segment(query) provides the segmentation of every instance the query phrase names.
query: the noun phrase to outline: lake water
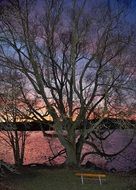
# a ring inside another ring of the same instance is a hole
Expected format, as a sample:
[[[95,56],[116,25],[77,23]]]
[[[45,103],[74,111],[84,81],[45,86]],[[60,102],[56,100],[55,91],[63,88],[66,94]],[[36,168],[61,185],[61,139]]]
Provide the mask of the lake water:
[[[43,137],[42,133],[40,132],[30,132],[26,144],[25,155],[24,164],[37,163],[48,163],[48,157],[52,155],[52,153],[49,144],[51,144],[54,154],[58,152],[57,151],[62,149],[63,148],[56,137],[50,141],[48,138]],[[122,154],[118,156],[111,162],[106,162],[105,159],[99,158],[98,156],[94,156],[90,155],[86,157],[85,161],[84,159],[84,164],[89,160],[95,163],[100,166],[105,167],[105,166],[109,169],[114,167],[118,170],[129,170],[135,168],[136,168],[136,137],[135,137],[132,143]],[[104,147],[107,153],[114,153],[121,149],[128,142],[132,135],[132,130],[119,130],[115,132],[104,142]],[[8,145],[1,141],[0,146],[0,159],[2,159],[7,162],[13,163],[13,157],[12,153],[11,148],[7,146]],[[53,161],[53,164],[63,163],[65,160],[64,154],[63,156],[59,157]],[[90,150],[90,147],[84,145],[83,152]]]

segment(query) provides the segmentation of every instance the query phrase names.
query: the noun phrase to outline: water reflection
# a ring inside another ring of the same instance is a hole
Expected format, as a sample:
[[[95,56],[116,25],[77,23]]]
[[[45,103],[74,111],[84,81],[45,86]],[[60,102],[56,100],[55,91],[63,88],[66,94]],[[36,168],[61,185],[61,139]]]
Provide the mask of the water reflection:
[[[56,153],[63,148],[58,139],[56,138],[55,138],[51,140],[49,138],[45,138],[41,132],[30,132],[30,134],[26,142],[25,156],[24,163],[24,164],[37,163],[45,163],[49,164],[48,159],[52,154],[52,150],[54,154],[58,154]],[[123,152],[123,153],[111,162],[107,164],[107,163],[104,158],[98,158],[97,156],[91,155],[87,156],[83,163],[85,163],[89,160],[95,163],[100,166],[104,167],[105,164],[105,166],[110,168],[114,167],[118,169],[119,170],[128,170],[134,168],[136,168],[136,157],[135,159],[136,151],[136,137],[133,142],[129,148]],[[114,152],[118,150],[130,139],[131,133],[126,132],[117,130],[110,138],[108,138],[104,144],[105,148],[108,153],[110,153]],[[13,157],[12,153],[11,148],[7,146],[4,142],[1,141],[0,146],[0,159],[2,159],[7,162],[13,163]],[[56,158],[53,162],[53,164],[63,163],[65,160],[65,155]],[[91,148],[87,146],[84,146],[83,151],[84,152],[89,151],[87,150]],[[51,151],[50,147],[51,145],[52,149]]]

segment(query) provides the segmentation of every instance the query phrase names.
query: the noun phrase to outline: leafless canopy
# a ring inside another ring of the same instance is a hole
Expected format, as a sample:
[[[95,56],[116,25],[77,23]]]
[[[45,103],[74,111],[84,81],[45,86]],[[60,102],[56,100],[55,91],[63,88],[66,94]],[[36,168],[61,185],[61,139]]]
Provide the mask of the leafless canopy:
[[[40,5],[36,4],[37,8],[32,3],[32,1],[10,0],[3,7],[3,11],[1,15],[0,28],[0,60],[2,65],[16,69],[25,76],[30,82],[35,92],[40,95],[48,113],[52,118],[55,123],[54,127],[62,144],[66,147],[67,155],[73,160],[75,148],[80,155],[83,143],[83,139],[93,130],[99,130],[99,125],[103,118],[112,114],[120,116],[122,112],[117,109],[122,107],[128,111],[125,103],[129,104],[129,108],[133,105],[135,96],[134,91],[134,86],[131,80],[134,79],[135,69],[133,61],[132,43],[135,38],[130,26],[125,19],[124,7],[118,6],[119,4],[108,6],[107,1],[99,1],[95,3],[85,0],[78,1],[72,0],[68,3],[63,0],[50,1],[46,0]],[[85,124],[87,120],[99,112],[99,120],[87,131]],[[80,131],[80,135],[78,146],[80,143],[79,150],[76,146],[75,130],[84,122],[84,128]],[[63,130],[67,130],[67,137],[63,135]]]

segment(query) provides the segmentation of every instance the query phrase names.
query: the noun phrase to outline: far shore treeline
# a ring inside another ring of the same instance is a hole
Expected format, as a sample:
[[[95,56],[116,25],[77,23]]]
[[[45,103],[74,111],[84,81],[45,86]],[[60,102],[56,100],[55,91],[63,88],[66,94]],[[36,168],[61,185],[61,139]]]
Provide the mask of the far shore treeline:
[[[18,122],[14,123],[10,122],[1,122],[0,125],[0,131],[34,131],[49,131],[54,130],[54,126],[53,128],[54,122],[52,121],[40,121],[36,120],[38,121],[26,122]],[[107,126],[110,129],[136,129],[136,121],[134,120],[124,120],[112,118],[104,118],[100,125],[100,129],[102,130],[107,129]],[[92,127],[97,120],[98,119],[92,119],[94,120],[89,120],[84,123],[83,123],[76,129],[82,129],[84,125],[87,129]]]

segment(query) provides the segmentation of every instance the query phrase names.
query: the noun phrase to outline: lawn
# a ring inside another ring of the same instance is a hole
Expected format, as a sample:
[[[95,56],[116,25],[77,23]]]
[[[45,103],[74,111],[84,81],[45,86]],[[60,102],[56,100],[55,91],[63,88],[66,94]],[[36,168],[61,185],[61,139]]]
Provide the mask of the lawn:
[[[117,174],[107,174],[106,182],[105,180],[103,183],[101,187],[98,180],[94,180],[86,179],[84,180],[85,184],[82,185],[81,182],[80,177],[75,176],[75,171],[66,169],[33,169],[35,168],[31,169],[26,168],[23,173],[17,176],[10,176],[10,179],[5,179],[6,183],[10,184],[9,185],[9,186],[13,186],[16,190],[136,190],[136,188],[135,187],[131,188],[129,187],[132,182],[133,184],[136,180],[136,176],[132,176]]]

